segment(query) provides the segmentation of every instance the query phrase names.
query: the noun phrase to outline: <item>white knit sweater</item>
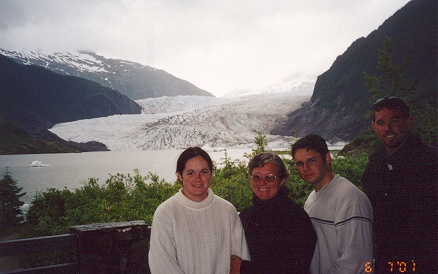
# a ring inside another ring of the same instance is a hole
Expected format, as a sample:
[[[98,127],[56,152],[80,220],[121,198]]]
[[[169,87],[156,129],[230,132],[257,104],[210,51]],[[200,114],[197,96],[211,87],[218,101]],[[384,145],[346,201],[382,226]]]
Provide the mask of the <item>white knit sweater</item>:
[[[312,191],[306,201],[304,208],[311,219],[317,236],[317,244],[311,266],[311,273],[317,274],[336,273],[343,273],[347,274],[360,273],[365,273],[365,264],[372,261],[373,248],[372,243],[373,236],[372,229],[372,209],[368,197],[349,181],[341,176],[336,175],[333,180],[319,190],[318,192]]]
[[[151,273],[173,274],[180,273],[192,274],[221,273],[229,273],[231,255],[235,255],[249,261],[249,254],[241,222],[237,212],[232,204],[216,195],[209,188],[207,198],[201,202],[195,202],[184,196],[181,189],[176,194],[161,204],[155,211],[152,225],[149,256],[149,264]]]

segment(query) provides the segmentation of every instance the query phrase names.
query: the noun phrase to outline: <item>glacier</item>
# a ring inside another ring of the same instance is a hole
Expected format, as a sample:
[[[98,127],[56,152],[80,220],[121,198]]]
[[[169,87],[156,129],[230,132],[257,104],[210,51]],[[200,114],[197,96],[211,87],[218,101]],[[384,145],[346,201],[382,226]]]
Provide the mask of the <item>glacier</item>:
[[[116,115],[57,124],[49,130],[63,139],[68,141],[81,142],[97,141],[103,143],[112,151],[150,150],[182,149],[192,146],[207,147],[211,149],[230,148],[251,148],[255,146],[254,141],[259,131],[264,134],[268,143],[268,147],[283,148],[288,148],[295,137],[273,135],[269,134],[275,126],[291,112],[299,108],[304,103],[310,101],[310,96],[298,95],[293,92],[278,92],[266,94],[259,94],[236,97],[185,96],[149,98],[135,101],[144,108],[142,113],[137,115]]]

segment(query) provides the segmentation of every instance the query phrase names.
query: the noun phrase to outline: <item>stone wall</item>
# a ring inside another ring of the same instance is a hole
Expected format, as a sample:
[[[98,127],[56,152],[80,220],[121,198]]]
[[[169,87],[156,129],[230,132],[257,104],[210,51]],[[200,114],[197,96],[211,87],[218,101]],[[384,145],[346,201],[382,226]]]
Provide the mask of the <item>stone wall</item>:
[[[122,222],[81,225],[71,227],[70,233],[78,235],[78,250],[79,273],[107,274],[106,273],[122,274],[129,273],[150,273],[148,262],[148,256],[150,233],[150,229],[144,221],[133,221],[129,222]]]

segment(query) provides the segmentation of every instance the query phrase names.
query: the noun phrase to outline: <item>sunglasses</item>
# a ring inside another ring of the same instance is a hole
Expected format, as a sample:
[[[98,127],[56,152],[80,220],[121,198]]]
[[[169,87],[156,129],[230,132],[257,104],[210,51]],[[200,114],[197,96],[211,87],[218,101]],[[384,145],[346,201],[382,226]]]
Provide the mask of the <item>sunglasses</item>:
[[[375,101],[374,105],[378,104],[384,101],[391,100],[398,100],[402,101],[399,97],[393,96],[387,97],[389,96],[385,96],[385,97],[380,98]]]
[[[380,111],[385,108],[390,109],[399,109],[402,113],[404,117],[408,117],[409,115],[409,108],[405,102],[401,99],[398,97],[394,96],[388,97],[390,96],[386,96],[377,100],[376,101],[373,106],[373,110],[376,111]]]

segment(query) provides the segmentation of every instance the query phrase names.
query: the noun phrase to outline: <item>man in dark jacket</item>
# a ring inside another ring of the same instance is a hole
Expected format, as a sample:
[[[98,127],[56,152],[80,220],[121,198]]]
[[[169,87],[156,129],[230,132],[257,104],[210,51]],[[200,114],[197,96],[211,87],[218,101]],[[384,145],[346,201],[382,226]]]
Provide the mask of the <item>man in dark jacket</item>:
[[[409,113],[409,109],[405,102],[396,97],[386,97],[376,101],[373,108],[373,119],[372,126],[381,142],[374,153],[370,155],[368,163],[362,178],[364,189],[370,200],[373,207],[374,217],[374,222],[376,273],[397,273],[401,272],[412,273],[436,273],[438,255],[437,240],[438,236],[437,225],[438,216],[437,212],[438,182],[438,155],[437,150],[426,145],[411,131],[412,119]]]

